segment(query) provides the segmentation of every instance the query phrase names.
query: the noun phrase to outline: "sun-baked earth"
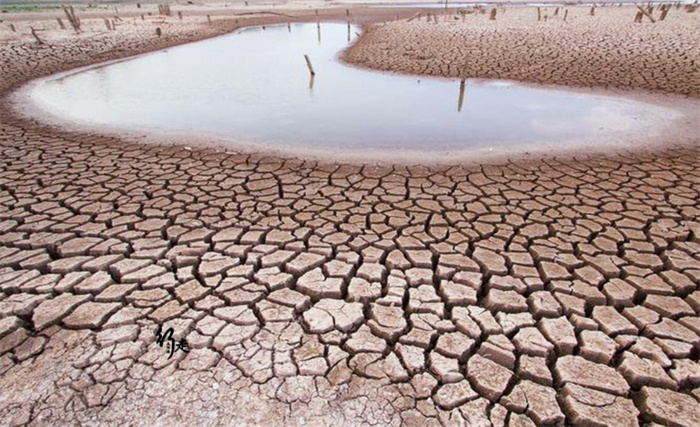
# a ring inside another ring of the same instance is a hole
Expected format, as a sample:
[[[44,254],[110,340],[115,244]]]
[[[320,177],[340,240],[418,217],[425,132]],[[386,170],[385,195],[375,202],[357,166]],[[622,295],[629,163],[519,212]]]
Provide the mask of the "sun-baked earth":
[[[487,8],[483,14],[477,12],[430,15],[425,11],[414,19],[371,25],[364,37],[345,54],[348,61],[372,68],[418,74],[459,78],[476,78],[509,79],[540,83],[578,86],[652,90],[699,97],[700,88],[700,12],[689,13],[673,6],[663,21],[653,23],[645,17],[642,24],[633,23],[638,10],[633,7],[614,7],[596,8],[592,17],[587,7],[559,8],[540,8],[540,22],[536,8],[497,9],[496,21],[491,19]],[[656,19],[660,17],[658,7],[653,12]]]
[[[97,135],[60,131],[19,117],[9,106],[7,93],[32,78],[94,62],[126,56],[228,31],[236,26],[233,16],[207,25],[206,17],[153,17],[143,20],[117,22],[117,31],[105,31],[103,20],[85,20],[82,36],[59,31],[55,20],[35,22],[46,42],[38,46],[28,33],[28,22],[17,22],[20,35],[9,34],[7,22],[0,23],[0,180],[0,425],[260,425],[427,426],[642,425],[697,426],[700,421],[700,148],[693,147],[654,152],[623,152],[604,156],[445,166],[355,166],[137,144]],[[655,53],[664,46],[682,46],[689,34],[681,10],[673,9],[666,21],[629,30],[648,41],[651,54],[642,61],[649,73],[664,69],[666,78],[653,78],[636,68],[610,75],[632,78],[629,85],[696,95],[697,84],[678,70],[697,72],[697,43],[690,51],[666,50],[667,59]],[[632,20],[634,9],[597,8],[595,18],[583,18],[589,9],[569,8],[570,22],[530,22],[513,42],[499,28],[499,50],[541,35],[542,28],[567,28],[588,45],[582,54],[591,62],[601,38],[596,34],[608,11]],[[369,43],[391,27],[408,39],[382,42],[395,53],[415,43],[412,50],[433,49],[423,29],[436,24],[416,21],[379,26],[357,48],[376,53],[376,65],[393,56]],[[581,63],[559,72],[559,38],[549,37],[530,52],[550,52],[521,78],[562,84],[578,69],[578,77],[596,74]],[[155,338],[160,325],[186,341],[191,352],[176,352],[171,360]],[[482,17],[468,15],[457,31],[482,31],[489,23]],[[419,56],[390,66],[402,71],[423,71]],[[461,54],[434,60],[454,71],[461,66]],[[238,26],[289,18],[278,16],[241,19]],[[495,64],[485,48],[477,52],[475,63]],[[434,44],[441,44],[448,24],[437,24]],[[508,10],[495,21],[500,27],[510,15],[536,13]]]

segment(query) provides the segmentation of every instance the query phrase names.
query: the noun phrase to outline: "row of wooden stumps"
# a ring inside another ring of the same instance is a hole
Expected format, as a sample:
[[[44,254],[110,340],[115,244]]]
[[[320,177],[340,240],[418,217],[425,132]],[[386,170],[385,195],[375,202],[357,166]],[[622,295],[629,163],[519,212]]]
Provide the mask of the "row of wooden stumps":
[[[538,17],[538,21],[544,20],[545,22],[548,20],[548,16],[545,14],[543,18],[542,16],[541,9],[539,6],[537,9]],[[568,16],[568,9],[564,9],[563,21],[566,21]],[[554,12],[553,16],[557,17],[559,13],[559,7],[557,7]],[[591,16],[592,14],[593,16],[595,7],[594,6],[591,10]]]
[[[646,16],[653,24],[657,21],[653,16],[654,6],[650,5],[645,9],[641,6],[637,6],[638,10],[633,23],[642,23],[643,18]],[[671,8],[671,4],[662,4],[659,8],[661,13],[658,19],[660,21],[664,21],[666,17]]]
[[[77,33],[81,32],[81,21],[77,16],[72,5],[67,7],[61,7],[70,25]],[[123,21],[118,15],[118,10],[115,6],[115,14],[114,19],[103,18],[106,29],[112,31],[116,30],[116,21]],[[160,15],[171,16],[172,14],[169,4],[158,4],[158,10]],[[43,40],[38,36],[37,30],[30,26],[31,34],[39,45],[45,44]],[[65,30],[66,28],[63,19],[57,17],[56,21],[60,29]],[[9,27],[12,32],[18,31],[13,23],[9,23]],[[156,34],[159,38],[162,34],[161,28],[157,27],[155,31]],[[209,24],[213,23],[212,22],[211,16],[207,14],[206,17]],[[181,21],[183,17],[182,12],[178,11],[178,16]],[[144,14],[141,15],[141,20],[145,20]],[[137,8],[141,7],[140,3],[137,3]],[[151,15],[150,11],[147,15]]]
[[[69,22],[72,27],[76,32],[80,32],[81,23],[79,19],[76,15],[72,5],[68,7],[63,7],[63,10]],[[33,37],[39,45],[45,45],[44,41],[39,37],[36,30],[30,25],[30,31]],[[65,29],[65,26],[60,18],[57,18],[57,21],[61,29]],[[10,22],[10,28],[13,32],[17,32],[15,26]]]

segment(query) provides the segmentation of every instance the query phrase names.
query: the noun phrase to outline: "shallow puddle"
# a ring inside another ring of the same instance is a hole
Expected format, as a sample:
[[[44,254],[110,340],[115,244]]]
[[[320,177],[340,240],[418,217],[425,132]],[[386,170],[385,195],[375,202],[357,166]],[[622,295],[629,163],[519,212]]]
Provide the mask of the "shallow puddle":
[[[361,69],[339,62],[337,56],[357,35],[358,29],[340,23],[282,25],[244,29],[236,33],[114,63],[40,80],[24,92],[35,106],[61,119],[111,130],[140,131],[161,136],[171,133],[201,136],[205,134],[226,139],[231,147],[253,146],[256,142],[285,152],[303,148],[331,151],[335,150],[392,149],[425,152],[472,152],[497,149],[524,151],[535,145],[559,148],[574,147],[582,141],[609,142],[632,130],[639,132],[663,116],[672,118],[680,114],[665,107],[618,97],[526,86],[504,81],[467,80],[461,96],[459,80],[404,76]],[[303,54],[308,54],[317,74],[312,81]]]

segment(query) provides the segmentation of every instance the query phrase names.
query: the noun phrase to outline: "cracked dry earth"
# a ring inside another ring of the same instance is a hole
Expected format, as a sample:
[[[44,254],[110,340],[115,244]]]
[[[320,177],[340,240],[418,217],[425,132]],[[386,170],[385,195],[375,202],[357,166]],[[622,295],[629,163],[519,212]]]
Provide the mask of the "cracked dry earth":
[[[5,107],[0,132],[0,419],[2,425],[360,425],[421,426],[648,425],[697,426],[700,420],[700,167],[700,148],[573,159],[553,159],[446,167],[360,167],[132,144],[100,136],[62,132],[19,118]],[[25,43],[2,46],[3,68],[18,78],[3,89],[59,67],[55,61],[72,45],[59,43],[38,51]],[[155,341],[159,324],[187,341],[191,353],[177,352],[172,359]],[[84,62],[91,61],[90,41],[83,42]]]
[[[700,16],[698,12],[688,13],[681,9],[672,8],[663,22],[651,23],[645,16],[643,24],[632,23],[637,11],[636,7],[610,7],[596,8],[595,15],[590,17],[590,7],[560,7],[557,16],[553,15],[556,7],[541,8],[541,17],[548,16],[549,20],[537,22],[537,8],[498,9],[497,20],[491,21],[488,13],[434,15],[429,19],[426,14],[409,22],[404,21],[390,22],[369,26],[364,37],[346,53],[345,58],[350,62],[377,69],[445,77],[508,79],[539,83],[623,89],[641,89],[700,97]],[[660,13],[657,8],[653,13],[657,20]]]

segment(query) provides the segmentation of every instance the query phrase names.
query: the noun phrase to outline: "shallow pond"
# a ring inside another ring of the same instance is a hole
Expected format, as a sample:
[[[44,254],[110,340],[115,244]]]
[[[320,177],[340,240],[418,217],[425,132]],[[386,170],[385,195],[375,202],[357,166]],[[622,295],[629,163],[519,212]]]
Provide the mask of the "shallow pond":
[[[469,152],[499,150],[526,151],[532,146],[561,148],[587,141],[609,142],[635,128],[637,132],[663,115],[674,115],[668,108],[624,98],[521,85],[504,81],[468,80],[460,97],[460,81],[437,78],[422,78],[369,71],[341,63],[336,57],[357,35],[358,29],[335,23],[282,25],[250,28],[228,35],[104,65],[55,76],[35,82],[23,95],[29,97],[30,103],[62,122],[69,121],[106,130],[137,131],[163,137],[171,134],[188,135],[194,140],[205,135],[225,139],[230,146],[238,148],[261,145],[289,152],[304,148],[331,152],[339,150],[404,150],[420,152]],[[303,54],[308,54],[317,74],[312,82]]]

